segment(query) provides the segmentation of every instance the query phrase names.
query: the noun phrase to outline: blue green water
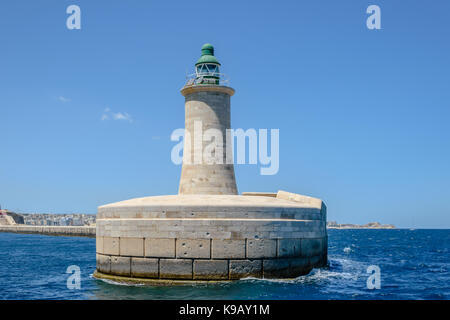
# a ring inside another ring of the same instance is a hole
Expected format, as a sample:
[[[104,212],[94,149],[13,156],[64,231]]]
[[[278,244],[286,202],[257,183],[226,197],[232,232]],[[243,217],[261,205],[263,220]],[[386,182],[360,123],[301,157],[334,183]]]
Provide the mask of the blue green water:
[[[225,284],[197,285],[166,287],[129,286],[116,284],[94,279],[91,276],[95,269],[95,238],[61,237],[0,233],[0,299],[450,299],[450,230],[414,230],[398,229],[396,230],[329,230],[329,268],[313,270],[309,275],[287,281],[247,279]],[[67,281],[69,275],[66,271],[69,265],[78,265],[81,271],[81,289],[67,289]],[[367,289],[367,268],[372,264],[380,267],[381,289]]]

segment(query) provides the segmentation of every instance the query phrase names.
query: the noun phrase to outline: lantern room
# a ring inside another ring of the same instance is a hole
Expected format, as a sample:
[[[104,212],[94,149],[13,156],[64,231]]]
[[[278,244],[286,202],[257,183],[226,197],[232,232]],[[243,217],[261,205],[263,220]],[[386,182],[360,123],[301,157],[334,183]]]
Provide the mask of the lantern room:
[[[202,55],[198,60],[195,65],[196,77],[196,84],[214,84],[219,85],[220,77],[220,63],[214,55],[214,48],[211,44],[207,43],[207,44],[203,45],[201,49]]]

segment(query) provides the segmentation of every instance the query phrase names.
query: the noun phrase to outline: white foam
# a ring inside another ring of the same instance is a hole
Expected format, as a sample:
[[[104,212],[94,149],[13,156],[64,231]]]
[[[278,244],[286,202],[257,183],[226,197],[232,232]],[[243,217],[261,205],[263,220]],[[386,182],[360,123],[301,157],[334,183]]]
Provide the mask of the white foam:
[[[114,281],[109,279],[97,278],[93,277],[93,274],[90,274],[89,277],[96,280],[99,280],[108,284],[124,286],[133,286],[140,287],[145,286],[145,284],[133,283],[129,283]]]
[[[249,277],[238,280],[241,281],[268,282],[275,283],[280,283],[293,284],[304,283],[334,279],[338,278],[348,280],[352,280],[356,281],[361,273],[365,270],[361,263],[348,259],[337,258],[329,259],[330,265],[330,269],[313,269],[310,273],[306,275],[300,276],[294,279],[270,279]],[[336,269],[340,267],[343,271],[337,271],[333,269]]]

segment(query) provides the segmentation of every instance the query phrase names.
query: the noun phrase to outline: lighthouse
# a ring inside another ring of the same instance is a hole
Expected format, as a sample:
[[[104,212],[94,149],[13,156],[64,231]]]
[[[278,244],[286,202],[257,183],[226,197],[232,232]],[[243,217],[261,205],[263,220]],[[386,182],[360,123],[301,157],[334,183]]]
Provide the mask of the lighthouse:
[[[96,258],[97,266],[94,277],[129,283],[162,284],[167,285],[229,281],[250,277],[263,278],[294,278],[308,273],[314,268],[327,266],[327,253],[326,206],[322,200],[285,191],[271,192],[244,192],[238,195],[234,170],[231,143],[230,101],[235,91],[229,85],[221,71],[221,65],[217,59],[212,45],[206,43],[201,50],[201,55],[195,64],[195,72],[188,78],[181,91],[185,99],[185,130],[182,169],[178,194],[147,196],[104,205],[98,208],[96,224]]]
[[[214,55],[214,47],[210,44],[204,44],[201,49],[201,56],[195,64],[195,73],[190,77],[181,91],[185,99],[185,132],[183,162],[181,177],[179,187],[179,194],[196,194],[237,195],[237,190],[234,168],[232,161],[231,138],[229,133],[231,128],[230,113],[230,102],[235,90],[226,85],[220,70],[221,65]]]

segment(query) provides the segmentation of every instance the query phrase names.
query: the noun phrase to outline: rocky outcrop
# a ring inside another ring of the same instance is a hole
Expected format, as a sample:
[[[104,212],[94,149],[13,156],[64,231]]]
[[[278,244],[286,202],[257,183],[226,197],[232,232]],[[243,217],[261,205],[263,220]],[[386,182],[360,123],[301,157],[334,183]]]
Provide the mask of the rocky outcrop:
[[[12,212],[8,211],[7,214],[9,216],[11,216],[14,220],[16,224],[24,224],[24,217],[21,215],[14,212]]]
[[[0,215],[0,226],[8,226],[15,225],[15,223],[12,217],[5,215]]]

